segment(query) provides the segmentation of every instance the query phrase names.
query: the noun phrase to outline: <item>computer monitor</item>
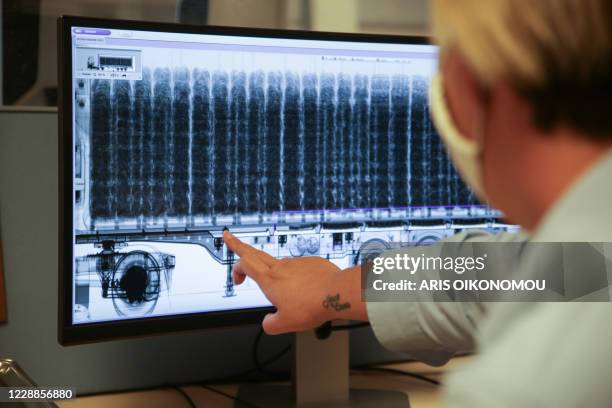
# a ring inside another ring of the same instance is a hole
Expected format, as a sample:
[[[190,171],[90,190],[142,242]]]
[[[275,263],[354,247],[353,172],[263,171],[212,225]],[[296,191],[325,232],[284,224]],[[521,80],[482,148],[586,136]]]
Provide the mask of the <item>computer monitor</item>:
[[[234,287],[231,273],[235,258],[223,245],[222,230],[228,228],[248,243],[279,258],[321,255],[343,268],[359,263],[365,251],[382,251],[395,242],[432,242],[466,228],[504,229],[497,212],[479,203],[457,175],[432,125],[428,108],[428,83],[437,66],[437,48],[421,38],[195,26],[64,17],[59,25],[60,119],[60,342],[69,344],[129,336],[259,322],[272,307],[253,280]]]

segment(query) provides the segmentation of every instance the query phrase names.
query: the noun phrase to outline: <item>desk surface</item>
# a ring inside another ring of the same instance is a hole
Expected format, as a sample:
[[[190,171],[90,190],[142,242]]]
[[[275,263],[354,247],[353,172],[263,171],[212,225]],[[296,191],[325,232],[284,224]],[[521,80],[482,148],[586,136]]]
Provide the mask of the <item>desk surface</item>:
[[[409,396],[411,408],[431,408],[440,406],[441,387],[421,380],[398,374],[374,371],[368,371],[352,370],[350,379],[352,387],[367,389],[393,390],[406,392]],[[68,401],[58,402],[60,408],[104,408],[110,406],[118,408],[132,408],[147,407],[151,408],[174,407],[190,407],[184,397],[175,389],[169,388],[154,390],[107,394],[83,397]],[[230,408],[234,406],[234,401],[230,398],[198,385],[190,385],[181,387],[191,398],[197,407],[225,407]],[[460,357],[452,360],[443,367],[432,367],[416,362],[384,365],[380,366],[408,371],[412,373],[421,374],[430,378],[443,381],[443,375],[449,370],[459,366],[466,362],[470,357]],[[240,384],[224,384],[211,386],[217,390],[235,397]]]

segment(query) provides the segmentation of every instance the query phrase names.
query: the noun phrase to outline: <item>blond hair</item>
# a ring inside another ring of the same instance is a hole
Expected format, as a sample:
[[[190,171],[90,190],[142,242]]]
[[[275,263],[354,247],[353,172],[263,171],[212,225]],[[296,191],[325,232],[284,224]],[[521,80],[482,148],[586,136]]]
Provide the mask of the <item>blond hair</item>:
[[[612,1],[608,0],[432,0],[432,26],[434,38],[440,45],[443,53],[445,49],[455,48],[461,53],[480,81],[486,86],[498,81],[506,81],[515,86],[520,93],[534,103],[536,122],[545,127],[555,125],[551,122],[564,121],[581,129],[597,133],[612,133],[612,119],[603,117],[609,115],[612,87]],[[573,118],[570,111],[576,107],[571,104],[590,102],[589,110],[596,104],[607,105],[604,113],[603,106],[595,106],[595,114]],[[562,105],[545,107],[556,99]],[[607,122],[594,125],[586,122]]]

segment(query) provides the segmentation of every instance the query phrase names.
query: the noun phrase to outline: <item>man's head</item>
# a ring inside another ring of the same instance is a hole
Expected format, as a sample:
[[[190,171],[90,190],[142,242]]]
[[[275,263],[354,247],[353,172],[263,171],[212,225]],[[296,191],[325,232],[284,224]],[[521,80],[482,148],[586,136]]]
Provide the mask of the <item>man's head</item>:
[[[481,143],[481,165],[484,188],[491,204],[505,212],[511,220],[531,229],[536,226],[547,209],[580,174],[612,145],[612,3],[607,0],[538,0],[531,2],[511,0],[433,0],[433,29],[436,40],[441,45],[441,69],[448,108],[460,133]]]

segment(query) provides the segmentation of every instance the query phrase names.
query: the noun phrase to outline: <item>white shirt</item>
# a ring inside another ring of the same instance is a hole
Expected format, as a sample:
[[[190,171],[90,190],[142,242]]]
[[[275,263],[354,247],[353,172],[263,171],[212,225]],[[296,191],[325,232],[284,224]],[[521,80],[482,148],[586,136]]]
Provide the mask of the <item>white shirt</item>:
[[[475,350],[477,354],[473,360],[445,378],[445,407],[601,407],[612,406],[612,303],[496,303],[368,302],[367,307],[370,322],[379,341],[389,349],[405,352],[422,361],[435,365],[443,364],[457,352]],[[544,242],[612,242],[612,152],[586,172],[563,196],[546,215],[530,240]],[[508,234],[491,236],[463,234],[452,240],[486,240],[509,241],[521,240],[525,237]],[[520,273],[526,277],[536,274],[527,268]]]

